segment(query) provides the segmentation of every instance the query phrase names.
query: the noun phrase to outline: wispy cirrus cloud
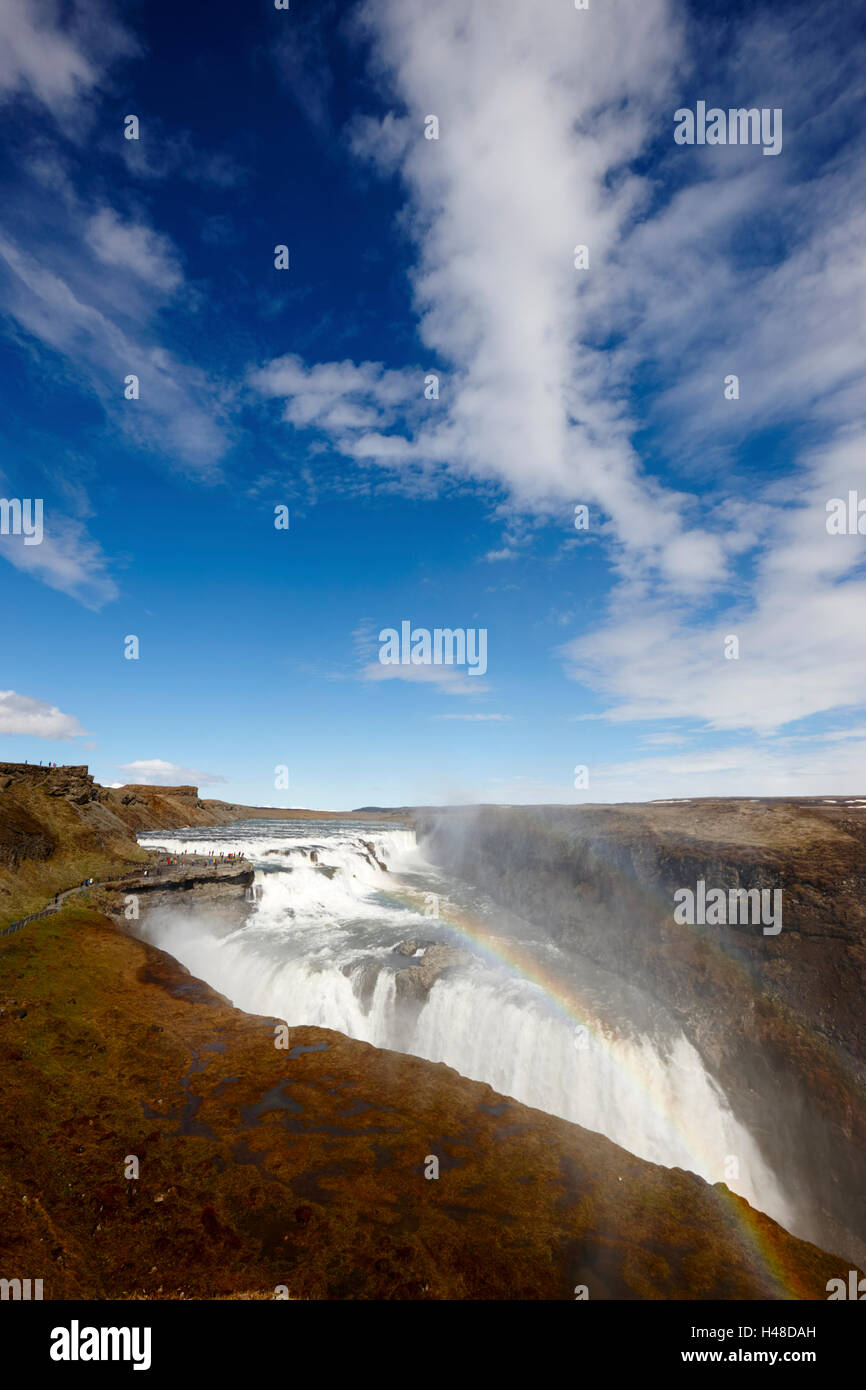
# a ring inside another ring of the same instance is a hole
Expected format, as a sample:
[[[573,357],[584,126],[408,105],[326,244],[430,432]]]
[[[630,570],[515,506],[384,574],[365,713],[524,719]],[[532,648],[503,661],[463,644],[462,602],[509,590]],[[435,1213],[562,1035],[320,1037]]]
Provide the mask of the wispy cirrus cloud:
[[[693,719],[714,730],[749,730],[769,734],[794,721],[834,711],[855,711],[863,706],[866,687],[866,642],[862,616],[866,603],[863,536],[827,534],[827,500],[845,498],[862,476],[866,431],[852,431],[808,457],[797,480],[796,502],[775,510],[773,527],[757,560],[753,582],[709,614],[622,587],[613,600],[605,624],[559,648],[571,675],[609,699],[605,717],[615,722],[656,719]],[[725,657],[725,637],[737,637],[738,658]]]
[[[143,281],[146,285],[169,294],[179,287],[183,280],[183,273],[176,252],[169,239],[140,222],[124,221],[111,207],[101,207],[86,223],[84,235],[87,243],[103,265],[119,268]]]
[[[0,235],[0,307],[40,344],[63,355],[70,375],[83,380],[102,402],[110,419],[135,446],[160,452],[199,478],[216,480],[228,444],[227,421],[220,390],[201,369],[179,359],[162,345],[151,323],[159,298],[179,286],[180,271],[167,239],[142,226],[124,223],[111,209],[103,209],[81,221],[70,219],[66,230],[73,243],[65,257],[58,257],[52,245],[42,245],[35,255],[9,235]],[[126,401],[124,383],[130,374],[139,378],[139,399]],[[141,250],[134,271],[130,263],[136,257],[136,242]]]
[[[100,0],[73,0],[65,5],[56,0],[5,0],[0,10],[0,103],[22,98],[38,103],[56,118],[66,115],[98,88],[115,61],[139,53],[139,44],[132,34]]]
[[[226,149],[208,149],[196,141],[189,131],[169,128],[151,111],[141,119],[139,139],[106,141],[104,147],[107,153],[119,154],[130,174],[144,183],[153,183],[170,179],[179,179],[207,190],[231,190],[241,185],[247,177],[247,169]]]
[[[40,545],[26,545],[24,536],[12,534],[0,534],[0,556],[23,572],[53,589],[66,594],[94,611],[119,597],[119,589],[109,570],[109,561],[98,542],[91,537],[82,523],[78,520],[53,513],[50,507],[46,510],[43,525],[44,534]]]
[[[148,211],[127,188],[127,208],[115,207],[106,196],[104,180],[76,148],[90,134],[94,116],[115,80],[114,69],[121,61],[142,56],[142,46],[104,0],[72,0],[62,5],[51,0],[9,0],[0,13],[0,103],[20,101],[48,112],[62,127],[62,141],[49,123],[22,122],[16,187],[7,189],[0,236],[0,312],[14,325],[18,338],[37,354],[47,349],[61,355],[67,374],[99,399],[111,424],[135,447],[166,456],[173,465],[203,480],[216,481],[230,439],[225,386],[166,345],[160,311],[173,302],[195,312],[196,295],[186,282],[181,255],[168,236],[153,226]],[[140,377],[140,397],[135,403],[124,398],[124,381],[130,374]],[[142,141],[125,141],[118,123],[115,152],[123,156]]]

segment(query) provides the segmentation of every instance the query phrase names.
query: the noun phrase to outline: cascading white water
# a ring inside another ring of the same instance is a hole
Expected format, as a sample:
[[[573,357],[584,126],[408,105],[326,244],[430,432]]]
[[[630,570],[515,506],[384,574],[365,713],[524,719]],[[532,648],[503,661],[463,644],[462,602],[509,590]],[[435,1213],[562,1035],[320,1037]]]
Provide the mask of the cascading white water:
[[[301,822],[189,832],[189,838],[146,836],[140,842],[173,853],[240,852],[255,864],[255,901],[242,928],[233,930],[201,910],[167,908],[150,913],[141,923],[141,935],[176,956],[191,971],[247,1011],[334,1030],[384,1048],[398,1048],[450,1066],[508,1096],[600,1132],[643,1159],[696,1171],[710,1182],[721,1181],[790,1229],[793,1214],[753,1140],[734,1118],[724,1096],[683,1034],[669,1026],[659,1035],[631,1017],[612,1029],[609,997],[604,1021],[586,1010],[593,991],[580,988],[580,1027],[553,994],[477,949],[462,925],[473,910],[486,914],[485,927],[496,924],[489,905],[423,862],[411,831]],[[425,1002],[407,1017],[396,990],[397,971],[416,962],[393,949],[408,938],[459,944],[469,956],[434,982]],[[523,939],[521,947],[537,947],[546,979],[559,970],[563,981],[584,977],[598,987],[597,971],[557,952],[549,943]],[[437,918],[423,913],[432,895],[440,910]],[[635,1013],[620,993],[613,1003]]]

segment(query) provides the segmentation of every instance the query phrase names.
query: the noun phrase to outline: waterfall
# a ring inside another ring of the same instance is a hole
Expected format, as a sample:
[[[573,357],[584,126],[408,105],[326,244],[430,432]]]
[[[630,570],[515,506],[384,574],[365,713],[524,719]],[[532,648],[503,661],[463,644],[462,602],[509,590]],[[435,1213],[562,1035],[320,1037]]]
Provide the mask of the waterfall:
[[[681,1030],[669,1024],[662,1033],[646,1024],[652,1010],[635,1011],[621,990],[612,1003],[629,1014],[618,1028],[610,1025],[611,999],[601,1016],[570,1016],[551,991],[474,947],[471,935],[454,927],[475,909],[491,927],[491,906],[475,900],[467,887],[445,879],[420,857],[412,831],[293,825],[280,835],[270,826],[245,835],[241,827],[189,832],[187,838],[145,836],[141,841],[178,854],[213,850],[242,853],[255,864],[256,900],[241,928],[232,928],[196,906],[153,910],[140,923],[141,936],[172,954],[242,1010],[283,1019],[291,1026],[313,1025],[448,1065],[510,1097],[603,1134],[642,1159],[693,1170],[711,1182],[721,1181],[789,1228],[792,1212],[752,1138],[733,1117],[724,1095]],[[417,960],[394,949],[405,940],[455,942],[459,935],[465,959],[437,979],[427,995],[409,1008],[398,997],[397,973]],[[562,957],[560,969],[588,977],[594,968]],[[433,919],[422,909],[432,893],[443,911]],[[550,969],[551,946],[538,942]]]

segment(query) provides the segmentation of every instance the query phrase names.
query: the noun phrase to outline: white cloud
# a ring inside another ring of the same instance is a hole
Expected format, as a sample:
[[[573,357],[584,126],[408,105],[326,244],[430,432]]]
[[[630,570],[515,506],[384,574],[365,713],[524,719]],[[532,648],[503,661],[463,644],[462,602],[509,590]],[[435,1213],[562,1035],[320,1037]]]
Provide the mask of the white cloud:
[[[359,24],[370,41],[374,68],[395,108],[380,118],[360,117],[349,130],[353,150],[401,179],[407,198],[400,225],[415,244],[418,259],[412,277],[421,338],[435,359],[447,362],[440,399],[403,428],[375,396],[385,369],[373,363],[298,364],[284,387],[290,424],[316,424],[356,461],[398,469],[446,466],[461,475],[503,483],[520,505],[539,508],[559,497],[579,497],[600,507],[621,573],[654,575],[667,591],[694,597],[730,578],[730,562],[760,541],[774,510],[717,484],[710,458],[685,459],[684,472],[700,473],[702,498],[662,485],[644,470],[630,440],[637,424],[623,404],[643,368],[668,367],[656,412],[682,446],[736,432],[814,411],[828,420],[848,420],[857,408],[852,386],[866,365],[861,331],[866,274],[859,251],[862,204],[843,157],[806,183],[798,157],[756,163],[752,148],[686,152],[672,144],[672,118],[685,48],[678,12],[663,0],[600,7],[589,17],[561,4],[513,8],[505,24],[495,0],[481,0],[469,10],[458,0],[367,0]],[[762,16],[740,35],[718,77],[739,101],[771,80],[784,94],[788,152],[814,141],[816,90],[834,74],[826,54],[810,54],[808,72],[786,26]],[[661,164],[684,187],[667,200],[629,168],[632,160],[666,133],[671,139]],[[750,232],[759,252],[769,192],[785,252],[749,259],[742,244]],[[741,373],[741,400],[725,402],[721,385],[730,370]],[[590,272],[575,272],[570,254],[577,243],[590,247]],[[440,139],[423,139],[424,119],[432,111],[440,121]],[[835,108],[849,109],[858,86],[833,92]],[[322,399],[312,388],[316,377],[330,384]]]
[[[40,102],[53,114],[66,114],[101,83],[108,68],[117,58],[137,53],[138,45],[129,33],[96,0],[73,0],[64,6],[52,0],[5,0],[0,9],[0,101],[27,96]]]
[[[179,129],[173,124],[166,125],[150,108],[143,118],[142,139],[118,141],[109,135],[102,145],[106,153],[121,157],[127,169],[135,178],[148,180],[179,179],[207,188],[227,190],[237,187],[246,177],[246,172],[224,147],[208,148],[198,143],[188,130]]]
[[[499,722],[511,722],[512,716],[495,713],[484,714],[482,713],[475,714],[444,714],[432,716],[434,720],[454,720],[474,722],[482,722],[486,721]]]
[[[197,785],[227,782],[226,777],[207,773],[177,765],[162,759],[136,760],[119,766],[117,770],[127,775],[129,782],[142,785],[184,785],[193,783]]]
[[[633,801],[646,799],[704,797],[862,795],[866,784],[866,737],[852,742],[843,735],[814,745],[810,739],[785,738],[772,741],[749,741],[701,752],[594,765],[590,767],[590,786],[583,799],[589,801]]]
[[[866,344],[861,329],[866,296],[866,274],[860,249],[866,201],[846,165],[825,167],[819,179],[801,182],[787,163],[769,171],[710,163],[705,179],[678,192],[662,212],[637,224],[618,249],[609,279],[591,286],[587,305],[598,332],[615,321],[626,334],[614,356],[622,375],[637,374],[648,361],[664,383],[652,402],[651,418],[666,429],[673,451],[716,486],[738,444],[755,430],[802,419],[831,426],[864,416],[863,394],[856,389],[866,369]],[[761,235],[757,212],[772,195],[776,236],[787,246],[768,263],[749,264],[748,228]],[[729,373],[739,377],[739,400],[725,399],[724,382]]]
[[[397,419],[401,408],[423,396],[423,374],[419,372],[389,371],[381,363],[365,362],[356,365],[350,361],[322,363],[307,367],[298,355],[288,354],[250,373],[250,384],[264,396],[286,399],[282,418],[297,428],[314,428],[323,430],[346,442],[348,449],[354,432],[389,425]]]
[[[0,735],[24,735],[32,737],[66,740],[87,734],[75,717],[64,713],[57,707],[35,698],[18,694],[12,690],[0,691]]]
[[[219,463],[228,445],[224,387],[162,347],[164,326],[157,317],[170,298],[195,311],[196,289],[185,284],[179,254],[171,239],[151,226],[139,205],[121,211],[106,202],[104,179],[97,178],[90,193],[81,181],[81,167],[65,143],[54,142],[30,122],[30,142],[18,164],[18,184],[7,195],[0,241],[0,307],[24,332],[16,335],[38,354],[42,345],[65,357],[68,374],[99,397],[111,421],[136,446],[166,454],[173,465],[208,481],[219,478]],[[137,43],[114,19],[100,0],[67,0],[62,6],[50,0],[11,0],[0,13],[0,101],[22,94],[45,102],[60,123],[66,141],[97,144],[91,125],[98,99],[107,96],[110,66],[119,58],[140,54]],[[195,176],[225,183],[218,169],[194,150],[187,136],[175,133],[168,163],[195,165]],[[126,108],[115,101],[109,118],[116,134],[102,143],[106,150],[127,158],[130,146],[147,143],[124,141],[119,123]],[[140,400],[124,399],[125,378],[132,373],[140,379]],[[159,121],[148,126],[151,152],[164,145]]]
[[[577,497],[600,506],[621,579],[602,627],[564,648],[571,671],[608,697],[611,720],[692,719],[712,729],[771,731],[812,715],[863,706],[866,672],[862,539],[826,536],[824,503],[861,482],[863,449],[866,285],[861,246],[866,197],[851,175],[864,144],[851,117],[861,90],[855,67],[834,67],[830,48],[806,55],[785,24],[765,15],[746,29],[714,77],[739,105],[770,84],[785,109],[787,159],[756,162],[752,149],[661,152],[662,168],[680,188],[670,197],[629,174],[624,166],[648,139],[671,134],[671,73],[684,52],[667,6],[609,6],[580,31],[565,6],[510,13],[506,25],[497,6],[370,0],[363,12],[379,65],[406,114],[356,125],[353,146],[398,173],[408,193],[403,222],[419,253],[413,280],[423,342],[450,365],[438,412],[412,434],[363,432],[346,452],[395,467],[430,456],[470,475],[504,482],[519,505],[539,508],[553,495]],[[769,426],[793,427],[805,421],[834,441],[768,486],[728,467],[736,447]],[[637,423],[622,404],[647,371],[662,385],[649,412],[684,480],[698,479],[699,496],[656,481],[641,468],[630,441]],[[577,277],[563,249],[581,242],[590,248],[590,272]],[[724,661],[723,640],[731,632],[740,638],[740,661]],[[440,140],[421,138],[426,113],[440,117]],[[724,399],[727,374],[740,376],[740,400]],[[626,17],[631,43],[617,50]],[[828,151],[813,157],[823,129]],[[833,110],[821,102],[832,84]]]
[[[171,241],[142,223],[123,222],[113,209],[104,206],[87,223],[85,231],[86,240],[102,263],[131,272],[147,284],[170,294],[182,283],[183,275]]]
[[[863,797],[866,786],[866,736],[861,728],[854,739],[848,738],[849,731],[838,731],[827,735],[745,740],[726,746],[713,746],[702,750],[634,758],[617,762],[594,761],[588,754],[589,787],[577,792],[569,779],[558,782],[518,775],[491,779],[478,786],[451,788],[450,799],[456,802],[493,802],[518,805],[549,804],[571,805],[678,800],[719,797]],[[866,817],[866,801],[851,813]]]
[[[866,277],[861,250],[866,194],[850,172],[864,157],[864,137],[852,113],[859,106],[862,45],[831,58],[832,46],[801,50],[791,28],[766,16],[753,28],[741,28],[727,68],[717,70],[718,90],[747,91],[771,78],[774,105],[784,105],[787,157],[757,168],[749,150],[704,151],[692,177],[659,212],[641,219],[615,250],[611,276],[591,283],[586,305],[596,333],[618,326],[623,342],[612,354],[621,379],[633,379],[648,365],[663,388],[653,395],[649,415],[686,477],[701,480],[708,580],[735,556],[750,559],[713,603],[687,602],[688,586],[678,582],[679,600],[625,578],[601,627],[563,649],[571,673],[609,698],[611,720],[690,718],[711,728],[769,733],[801,718],[862,709],[866,687],[864,538],[827,536],[825,503],[862,488],[866,406],[861,384],[866,368]],[[785,430],[785,474],[743,464],[739,451],[779,426]],[[693,537],[668,548],[668,561],[694,575],[702,559]],[[740,660],[723,660],[723,637],[731,632],[740,638]],[[798,425],[827,442],[797,453]],[[739,377],[739,400],[726,400],[722,385],[730,372]],[[767,770],[767,787],[792,787],[780,767]],[[815,143],[827,142],[816,160]]]
[[[25,545],[23,535],[0,535],[0,557],[49,587],[66,594],[95,611],[117,598],[119,590],[108,570],[108,561],[98,543],[90,537],[81,522],[56,514],[49,505],[45,508],[43,540],[40,545]]]
[[[75,218],[70,224],[74,244],[60,260],[45,247],[37,257],[9,237],[0,237],[0,304],[28,333],[67,358],[71,372],[83,377],[101,400],[112,419],[136,445],[165,452],[173,463],[202,478],[215,479],[227,444],[224,411],[217,389],[201,370],[180,361],[153,339],[151,321],[159,294],[167,292],[175,267],[166,240],[154,234],[144,240],[138,275],[124,269],[124,256],[134,256],[124,227],[112,212],[104,211],[78,226]],[[140,399],[124,400],[124,380],[131,373],[139,377]],[[101,230],[97,241],[109,260],[100,263],[86,237],[95,225]]]
[[[582,337],[586,285],[607,275],[606,262],[648,190],[624,169],[656,131],[681,48],[680,31],[665,0],[653,0],[628,10],[629,43],[622,43],[623,7],[601,6],[588,18],[565,5],[511,7],[505,24],[500,4],[485,0],[468,7],[459,0],[369,0],[361,14],[381,80],[400,113],[356,120],[349,133],[354,152],[396,169],[408,196],[401,224],[416,245],[417,263],[412,279],[421,338],[435,363],[444,361],[439,400],[425,401],[400,429],[394,399],[382,400],[383,391],[402,390],[401,378],[376,364],[330,363],[306,369],[294,359],[284,381],[277,379],[287,359],[254,378],[258,388],[287,395],[287,422],[319,426],[348,457],[396,470],[448,468],[460,477],[503,484],[520,505],[542,508],[577,496],[601,506],[613,522],[613,533],[635,553],[643,551],[673,583],[692,587],[720,577],[724,563],[718,542],[701,534],[691,541],[683,514],[689,499],[666,492],[641,472],[610,358]],[[573,247],[590,246],[591,272],[574,269]],[[440,140],[424,139],[424,119],[432,111],[440,120]]]
[[[836,710],[854,710],[863,705],[866,688],[866,590],[864,537],[828,535],[826,502],[833,497],[845,498],[862,476],[866,431],[852,433],[810,457],[798,481],[796,507],[778,508],[750,589],[710,618],[704,611],[671,605],[624,587],[603,628],[565,644],[560,650],[572,675],[612,699],[606,713],[610,720],[692,719],[711,729],[773,731],[793,721]],[[733,634],[739,641],[739,659],[725,659],[725,638]]]
[[[253,378],[258,389],[285,398],[288,424],[322,429],[350,458],[400,471],[429,466],[504,485],[515,508],[542,510],[564,497],[589,502],[620,579],[600,627],[562,649],[571,673],[606,696],[611,720],[688,719],[711,729],[774,731],[797,719],[862,704],[866,666],[860,538],[827,538],[823,502],[857,485],[864,441],[850,431],[866,410],[851,386],[866,372],[866,274],[860,249],[865,199],[850,176],[850,154],[822,159],[818,179],[803,152],[815,138],[816,93],[835,73],[825,54],[810,55],[808,70],[783,23],[764,17],[745,29],[717,76],[739,105],[772,80],[785,103],[786,160],[755,160],[752,148],[686,152],[672,143],[677,70],[686,55],[681,26],[664,0],[603,6],[586,15],[556,4],[511,8],[506,24],[494,0],[467,7],[458,0],[367,0],[361,14],[375,69],[395,108],[379,120],[363,116],[349,130],[353,151],[399,177],[407,197],[400,224],[417,251],[412,280],[421,338],[441,372],[440,398],[413,410],[403,377],[374,362],[306,364],[284,358]],[[761,428],[805,419],[838,431],[836,443],[764,489],[724,470],[736,445]],[[661,385],[651,409],[683,477],[698,479],[696,495],[650,476],[631,443],[637,424],[625,402],[647,368]],[[674,194],[632,174],[630,161],[667,132],[660,170],[673,176]],[[438,680],[436,674],[368,667],[366,679]],[[834,105],[849,113],[856,80],[834,86]],[[589,246],[590,271],[573,269],[572,247]],[[740,400],[724,400],[724,378],[740,376]],[[425,116],[439,117],[440,140],[423,139]],[[724,660],[724,637],[739,638],[740,660]],[[770,206],[776,245],[763,248]],[[508,559],[516,548],[508,543],[487,558]]]
[[[365,665],[359,673],[362,680],[376,682],[390,680],[397,680],[413,683],[433,685],[448,695],[471,696],[487,692],[490,688],[482,679],[469,675],[466,670],[450,665],[417,665],[387,664],[376,661]]]

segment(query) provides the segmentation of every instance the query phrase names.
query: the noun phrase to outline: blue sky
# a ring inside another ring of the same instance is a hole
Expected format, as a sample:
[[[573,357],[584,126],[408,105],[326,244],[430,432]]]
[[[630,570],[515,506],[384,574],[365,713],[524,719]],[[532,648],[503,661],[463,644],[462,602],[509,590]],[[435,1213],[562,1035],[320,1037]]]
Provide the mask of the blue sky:
[[[849,6],[608,0],[579,12],[562,0],[438,0],[183,6],[10,0],[0,20],[0,438],[0,496],[44,500],[42,544],[0,533],[4,671],[0,679],[0,758],[87,762],[102,783],[198,781],[205,795],[260,804],[329,807],[469,801],[611,801],[672,796],[863,793],[866,753],[863,536],[827,534],[827,501],[866,488],[862,26]],[[417,628],[486,628],[488,671],[476,679],[451,667],[382,667],[377,634],[407,619]],[[674,112],[706,106],[782,110],[782,151],[766,158],[760,145],[677,145]],[[123,399],[127,374],[139,376],[140,399]],[[289,270],[274,269],[274,247],[289,246]],[[139,116],[139,140],[123,138],[127,115]],[[588,530],[573,526],[578,503],[589,506]],[[278,505],[291,510],[288,530],[273,527]],[[575,246],[588,247],[589,269],[574,268]],[[139,660],[124,659],[129,634],[140,639]],[[439,377],[439,399],[424,397],[428,374]]]

